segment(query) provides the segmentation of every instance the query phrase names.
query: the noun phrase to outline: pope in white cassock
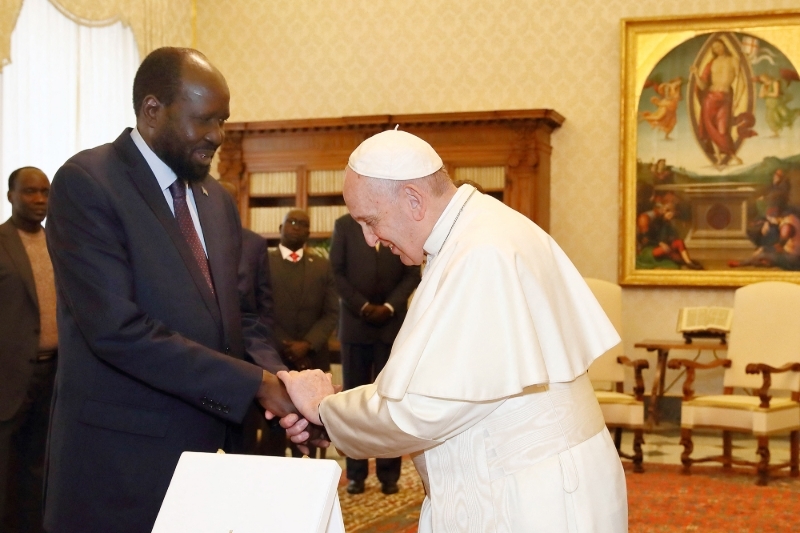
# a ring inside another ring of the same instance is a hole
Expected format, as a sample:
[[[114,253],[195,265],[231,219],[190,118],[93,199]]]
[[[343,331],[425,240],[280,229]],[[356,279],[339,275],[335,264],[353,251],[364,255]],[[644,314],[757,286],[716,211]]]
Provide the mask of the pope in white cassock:
[[[343,192],[349,212],[362,227],[367,244],[388,246],[407,264],[425,264],[420,283],[386,365],[374,384],[334,394],[329,377],[318,371],[279,373],[300,412],[311,422],[324,424],[333,445],[352,458],[412,456],[426,491],[419,524],[419,532],[627,532],[627,495],[623,470],[586,373],[591,362],[621,340],[575,267],[551,237],[527,218],[468,184],[456,189],[432,146],[407,132],[392,130],[368,138],[350,155]],[[304,441],[306,422],[291,415],[281,421],[294,441]]]

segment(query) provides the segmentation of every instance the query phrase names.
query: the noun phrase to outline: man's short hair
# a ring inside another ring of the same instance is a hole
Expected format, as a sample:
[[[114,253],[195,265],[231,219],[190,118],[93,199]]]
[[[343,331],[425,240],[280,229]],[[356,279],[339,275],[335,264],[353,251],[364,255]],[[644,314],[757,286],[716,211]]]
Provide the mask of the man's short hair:
[[[151,52],[143,61],[139,67],[135,76],[133,86],[133,106],[137,117],[141,109],[145,96],[154,95],[160,102],[166,106],[170,105],[177,97],[180,91],[182,66],[186,58],[190,55],[196,55],[206,59],[201,52],[190,48],[168,47],[162,47]]]
[[[8,190],[13,191],[15,187],[18,177],[23,171],[32,169],[35,170],[40,170],[36,167],[30,166],[26,166],[17,169],[11,172],[8,179]]]

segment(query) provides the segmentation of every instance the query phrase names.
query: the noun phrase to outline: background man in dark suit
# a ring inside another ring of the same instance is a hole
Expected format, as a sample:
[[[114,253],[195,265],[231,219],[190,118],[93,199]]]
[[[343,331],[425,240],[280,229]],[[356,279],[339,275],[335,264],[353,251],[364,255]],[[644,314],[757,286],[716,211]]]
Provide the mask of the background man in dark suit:
[[[132,93],[138,126],[125,130],[115,142],[79,153],[65,163],[53,180],[46,230],[58,291],[59,360],[49,438],[44,528],[52,532],[150,532],[181,452],[189,450],[211,452],[226,446],[230,424],[239,424],[255,396],[270,412],[294,410],[276,376],[244,360],[246,344],[250,358],[258,362],[267,346],[256,327],[243,328],[237,280],[241,246],[241,224],[231,198],[208,173],[213,154],[223,141],[223,125],[229,114],[229,92],[223,76],[197,50],[163,47],[147,56],[137,72]]]
[[[336,220],[331,245],[330,258],[340,298],[340,315],[339,338],[341,342],[344,391],[372,382],[385,365],[390,353],[392,344],[401,326],[406,313],[408,298],[421,280],[418,266],[406,266],[388,248],[378,245],[377,249],[367,244],[359,224],[348,214]],[[402,459],[376,459],[376,473],[385,494],[396,494]],[[363,493],[368,470],[368,461],[346,458],[346,468],[349,481],[347,491],[352,494]]]
[[[46,216],[50,182],[42,171],[32,167],[24,167],[10,173],[8,199],[12,206],[12,217],[0,226],[0,531],[42,532],[41,507],[45,446],[55,370],[58,335],[56,325],[55,288],[52,268],[41,223]]]
[[[280,229],[281,239],[278,248],[269,252],[269,261],[275,306],[276,334],[284,361],[295,370],[317,368],[326,372],[330,370],[330,360],[328,341],[336,326],[338,318],[338,299],[329,261],[319,255],[307,252],[304,247],[309,237],[310,220],[306,212],[301,210],[291,210],[285,217]],[[285,436],[279,427],[270,434],[275,444],[270,446],[270,454],[282,456],[285,449]],[[292,453],[296,456],[301,454],[292,445]],[[309,455],[314,456],[315,450],[311,449]]]
[[[277,350],[277,340],[275,336],[275,319],[269,263],[267,255],[268,243],[266,239],[249,229],[242,227],[242,254],[239,265],[239,290],[241,297],[241,309],[246,324],[252,320],[258,321],[255,325],[263,331],[263,336],[269,344],[268,350],[262,350],[269,358],[253,362],[272,373],[288,369]],[[264,417],[264,410],[255,400],[244,418],[241,429],[240,453],[284,456],[285,452],[285,432],[278,424],[278,419],[267,421]],[[275,432],[281,440],[278,446],[279,453],[268,453],[268,445],[276,439],[270,440],[269,432]],[[226,181],[219,181],[236,204],[238,195],[235,185]],[[259,430],[262,436],[259,440]]]

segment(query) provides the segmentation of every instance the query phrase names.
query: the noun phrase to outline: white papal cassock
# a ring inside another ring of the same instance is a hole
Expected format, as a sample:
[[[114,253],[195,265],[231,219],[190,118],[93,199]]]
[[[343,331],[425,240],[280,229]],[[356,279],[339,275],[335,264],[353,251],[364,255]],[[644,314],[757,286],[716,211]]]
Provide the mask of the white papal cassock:
[[[330,396],[320,406],[321,417],[336,448],[352,458],[412,456],[427,491],[420,518],[419,532],[627,532],[627,504],[624,474],[586,373],[591,362],[621,340],[578,272],[557,244],[533,222],[493,198],[465,184],[459,188],[424,245],[428,261],[404,323],[394,343],[389,361],[375,383]]]

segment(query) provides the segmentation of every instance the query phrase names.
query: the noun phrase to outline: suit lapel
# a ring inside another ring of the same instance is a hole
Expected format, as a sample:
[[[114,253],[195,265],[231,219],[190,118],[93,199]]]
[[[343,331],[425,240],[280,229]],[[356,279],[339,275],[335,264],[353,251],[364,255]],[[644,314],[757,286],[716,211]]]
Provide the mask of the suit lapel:
[[[0,244],[6,249],[22,278],[28,293],[31,299],[38,309],[38,299],[35,288],[35,284],[31,264],[17,231],[10,218],[6,223],[0,225]]]
[[[219,306],[214,295],[211,291],[186,241],[181,232],[177,222],[169,207],[154,175],[146,161],[130,137],[131,128],[127,128],[119,138],[113,143],[123,162],[129,166],[127,174],[138,190],[144,200],[160,222],[178,251],[197,289],[201,294],[207,308],[216,321],[221,325],[222,321]]]
[[[228,295],[227,291],[221,290],[226,274],[226,268],[231,264],[229,258],[224,255],[223,239],[231,239],[235,237],[224,232],[228,226],[218,222],[226,216],[219,212],[219,207],[223,202],[216,202],[210,197],[207,189],[202,182],[191,185],[201,227],[203,231],[203,238],[207,252],[211,274],[217,288],[216,295],[220,309],[227,309],[229,305],[239,306],[227,300]],[[222,313],[222,320],[224,321],[230,313]],[[211,194],[219,194],[218,190],[212,189]],[[237,260],[235,264],[237,268],[239,263]]]

